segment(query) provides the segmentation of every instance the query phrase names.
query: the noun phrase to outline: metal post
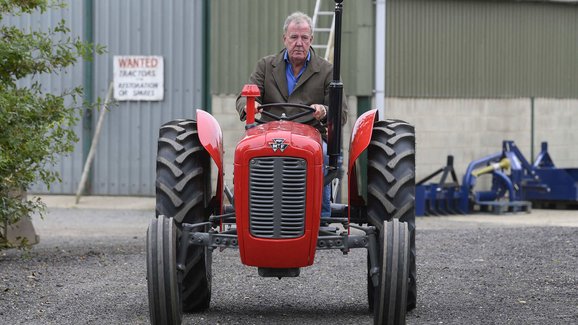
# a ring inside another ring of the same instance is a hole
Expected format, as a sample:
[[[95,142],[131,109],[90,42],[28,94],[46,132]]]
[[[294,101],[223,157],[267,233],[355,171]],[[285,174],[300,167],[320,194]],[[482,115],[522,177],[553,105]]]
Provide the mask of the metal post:
[[[340,80],[341,41],[343,0],[335,0],[335,24],[333,78],[329,91],[329,102],[328,131],[328,148],[327,153],[329,157],[329,166],[336,170],[338,169],[341,148],[342,130],[342,110],[343,84]]]
[[[380,120],[385,120],[385,96],[386,60],[386,44],[387,40],[386,33],[386,0],[376,0],[376,20],[375,43],[376,44],[375,51],[375,106],[379,112],[378,116]]]
[[[82,135],[83,161],[87,160],[93,136],[93,114],[92,107],[83,109],[82,124],[83,128]],[[94,24],[94,0],[84,0],[83,5],[83,18],[84,22],[83,27],[83,41],[90,44],[94,43],[94,34],[93,30]],[[93,60],[84,60],[83,65],[83,87],[84,101],[90,105],[94,102],[94,88],[93,84],[94,60],[94,54],[93,56]],[[89,193],[90,191],[92,181],[88,180]],[[92,175],[87,175],[88,179],[92,179]]]
[[[531,106],[531,148],[530,159],[532,164],[534,163],[535,155],[534,156],[535,136],[535,98],[531,96],[530,100]]]
[[[211,10],[210,6],[211,0],[205,0],[202,2],[203,10],[203,73],[203,99],[202,106],[204,110],[210,113],[212,112],[210,82],[210,66],[211,62],[210,39],[210,24],[211,26],[210,15]]]
[[[100,132],[104,121],[104,117],[106,112],[108,108],[109,103],[112,97],[113,87],[113,82],[110,82],[109,88],[107,94],[105,101],[102,107],[100,108],[101,110],[94,137],[93,137],[88,155],[86,159],[83,171],[79,185],[76,195],[76,204],[78,204],[82,193],[86,185],[92,162],[95,154]]]

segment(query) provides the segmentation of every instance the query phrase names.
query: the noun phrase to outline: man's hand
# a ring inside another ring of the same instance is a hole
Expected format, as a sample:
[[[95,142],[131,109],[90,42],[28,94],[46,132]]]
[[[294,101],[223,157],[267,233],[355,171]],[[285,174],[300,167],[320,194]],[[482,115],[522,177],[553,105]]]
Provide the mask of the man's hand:
[[[327,111],[324,105],[318,104],[313,104],[309,106],[316,110],[315,111],[313,114],[314,117],[318,120],[320,120],[327,116]]]
[[[259,104],[256,100],[255,103],[255,114],[259,113],[262,111],[258,108],[260,107],[260,102]],[[246,114],[247,111],[247,106],[245,105],[243,109]]]

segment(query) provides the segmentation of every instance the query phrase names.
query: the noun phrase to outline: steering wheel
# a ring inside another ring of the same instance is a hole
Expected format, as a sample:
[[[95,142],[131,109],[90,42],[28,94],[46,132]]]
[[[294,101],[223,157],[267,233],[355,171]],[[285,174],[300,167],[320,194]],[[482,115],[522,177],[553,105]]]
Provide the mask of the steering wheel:
[[[293,103],[269,103],[271,104],[266,104],[259,106],[260,111],[261,109],[261,114],[271,118],[272,119],[278,121],[291,121],[304,116],[315,113],[315,109],[309,106],[301,104]],[[284,113],[279,116],[269,111],[269,109],[275,107],[295,107],[300,108],[306,111],[301,112],[288,116]],[[256,118],[255,121],[262,124],[267,122]]]

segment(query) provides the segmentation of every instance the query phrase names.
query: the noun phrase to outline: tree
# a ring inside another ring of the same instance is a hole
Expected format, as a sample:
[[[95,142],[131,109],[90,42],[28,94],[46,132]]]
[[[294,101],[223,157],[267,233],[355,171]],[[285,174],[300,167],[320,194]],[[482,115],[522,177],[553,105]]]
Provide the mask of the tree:
[[[59,179],[59,174],[49,168],[60,154],[72,152],[74,142],[78,141],[72,127],[78,122],[79,111],[83,108],[81,87],[66,90],[58,94],[50,93],[43,90],[37,78],[42,74],[65,73],[65,69],[75,64],[80,59],[90,60],[94,53],[103,53],[102,47],[83,42],[79,39],[71,37],[69,29],[63,20],[52,29],[45,31],[26,31],[13,26],[0,26],[0,249],[7,245],[4,234],[6,226],[15,222],[20,218],[36,212],[42,215],[45,209],[44,204],[38,199],[34,200],[22,199],[18,194],[30,187],[34,183],[40,181],[48,186]],[[63,7],[64,3],[55,3],[50,0],[0,0],[0,22],[7,15],[23,15],[38,11],[43,13],[50,9],[58,9]],[[23,79],[31,81],[25,86],[18,82]]]

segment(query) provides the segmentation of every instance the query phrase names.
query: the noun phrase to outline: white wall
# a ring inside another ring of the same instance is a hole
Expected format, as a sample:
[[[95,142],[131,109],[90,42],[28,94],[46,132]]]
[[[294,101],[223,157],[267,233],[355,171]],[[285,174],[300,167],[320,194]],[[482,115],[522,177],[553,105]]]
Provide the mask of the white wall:
[[[538,153],[540,149],[540,142],[544,141],[548,141],[549,152],[557,167],[562,168],[578,168],[578,100],[537,99],[535,102],[536,111],[535,109],[535,152]]]
[[[404,119],[416,126],[416,158],[417,180],[421,179],[445,164],[446,156],[450,154],[454,155],[454,165],[460,181],[470,161],[501,151],[502,140],[514,140],[528,161],[532,161],[539,152],[541,141],[548,141],[549,152],[557,166],[561,168],[578,167],[578,100],[536,99],[534,103],[534,157],[531,156],[532,130],[532,107],[530,98],[510,99],[412,99],[388,98],[386,102],[386,116]]]

